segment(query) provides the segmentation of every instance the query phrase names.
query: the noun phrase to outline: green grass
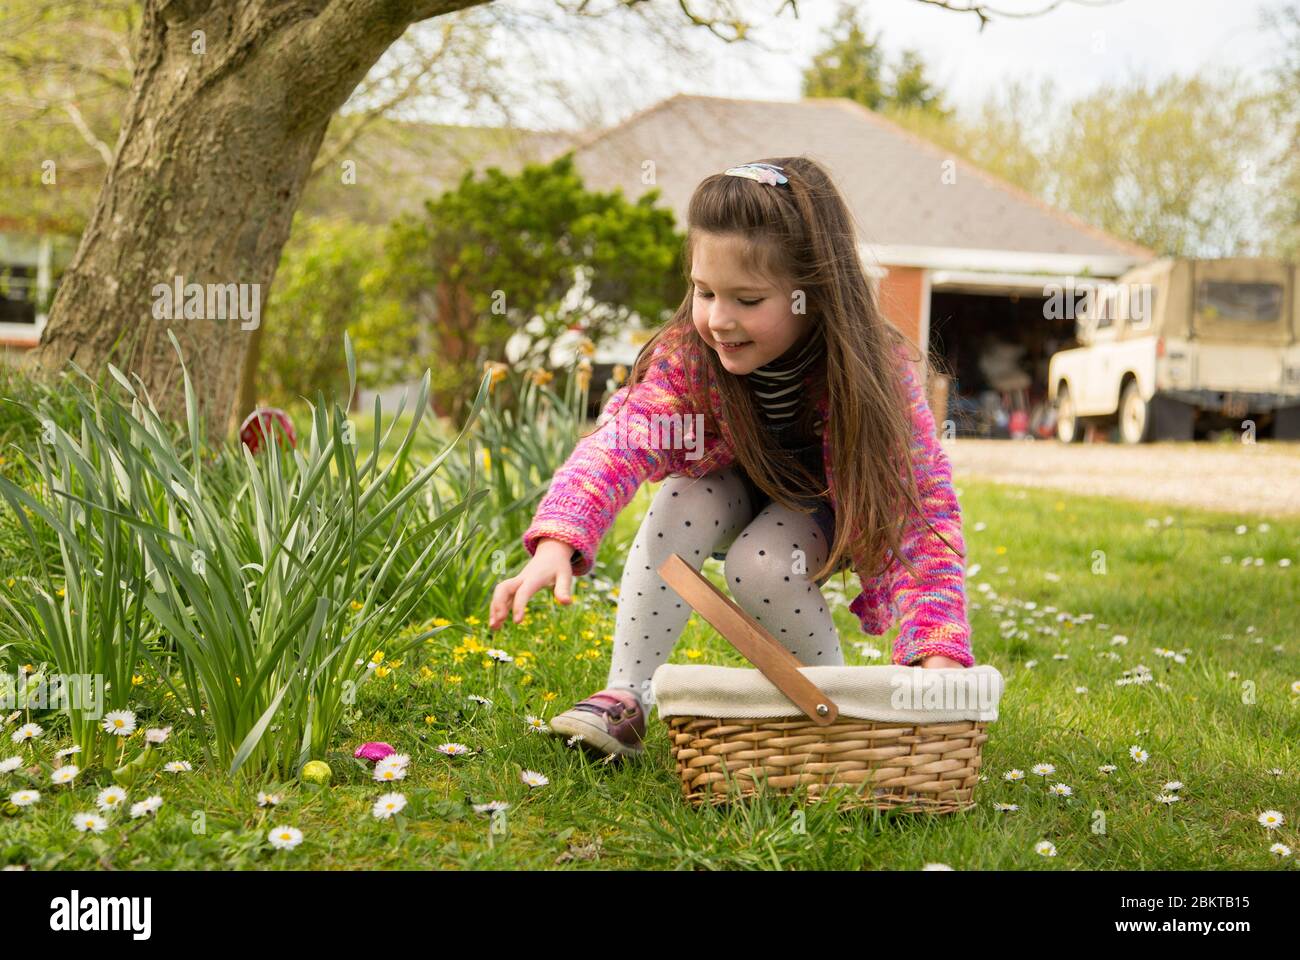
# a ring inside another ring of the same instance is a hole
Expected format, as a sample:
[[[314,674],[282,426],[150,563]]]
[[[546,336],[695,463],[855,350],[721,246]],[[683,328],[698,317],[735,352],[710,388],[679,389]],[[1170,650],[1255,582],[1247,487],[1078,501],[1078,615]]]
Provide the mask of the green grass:
[[[344,756],[334,756],[335,787],[282,784],[283,802],[270,812],[256,806],[256,791],[277,785],[242,782],[201,766],[189,719],[147,679],[141,688],[140,726],[174,725],[164,757],[194,761],[193,773],[157,775],[128,798],[163,795],[158,821],[134,822],[117,813],[104,834],[80,834],[71,827],[71,814],[92,808],[100,784],[83,773],[73,787],[54,787],[42,771],[39,803],[0,819],[0,860],[42,868],[412,868],[915,869],[935,860],[959,869],[1269,869],[1294,866],[1268,852],[1276,840],[1299,850],[1300,700],[1290,690],[1300,675],[1294,617],[1300,606],[1300,521],[1274,520],[1261,532],[1258,519],[959,481],[969,559],[980,568],[968,581],[977,662],[995,665],[1008,681],[998,719],[990,727],[976,809],[953,817],[838,811],[812,804],[801,832],[788,805],[766,799],[729,808],[697,810],[685,806],[670,760],[665,726],[652,712],[647,755],[627,765],[607,765],[526,728],[526,714],[548,717],[605,684],[615,607],[585,576],[572,607],[559,607],[546,591],[531,600],[527,621],[493,634],[480,622],[441,633],[387,676],[364,685],[336,746],[343,752],[366,740],[385,740],[412,757],[409,776],[394,787],[373,783]],[[732,648],[694,616],[673,653],[672,662],[743,664]],[[597,574],[617,583],[624,551],[654,488],[644,487],[603,544]],[[870,663],[854,643],[863,640],[888,655],[892,636],[869,637],[839,601],[834,605],[849,663]],[[373,800],[393,788],[410,800],[401,824],[370,817]],[[275,851],[264,840],[272,824],[296,825],[306,837],[295,851]],[[479,653],[452,652],[467,636],[515,655],[515,663],[493,666]],[[509,801],[504,835],[466,805],[495,799]],[[66,723],[50,718],[36,754],[45,760],[66,742]],[[1117,686],[1115,680],[1141,663],[1155,674],[1152,683]],[[1182,780],[1181,801],[1166,807],[1154,800],[1166,780]],[[1265,808],[1283,811],[1287,822],[1271,832],[1255,821]],[[463,742],[476,752],[452,759],[435,750],[443,741]],[[550,785],[531,790],[518,779],[523,768],[543,772]],[[28,784],[22,772],[0,776],[5,795]],[[1051,797],[1048,782],[1069,783],[1073,797]],[[1059,855],[1041,858],[1033,846],[1046,838]],[[1029,772],[1040,761],[1057,767],[1045,780]],[[1094,617],[1076,624],[1056,621],[1057,612]],[[1151,755],[1143,765],[1128,757],[1134,743]],[[1161,647],[1185,653],[1185,664],[1156,654]],[[1004,782],[1003,772],[1025,770],[1025,783]],[[466,700],[472,692],[494,700],[490,709]],[[994,801],[1018,803],[1017,812],[997,812]],[[1240,564],[1247,555],[1265,558],[1262,566]]]

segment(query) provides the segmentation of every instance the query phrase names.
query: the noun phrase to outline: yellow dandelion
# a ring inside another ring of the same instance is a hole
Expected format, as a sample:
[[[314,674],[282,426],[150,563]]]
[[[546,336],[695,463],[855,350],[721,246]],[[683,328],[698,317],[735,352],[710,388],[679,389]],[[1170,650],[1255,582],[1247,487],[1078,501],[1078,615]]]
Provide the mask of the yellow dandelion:
[[[431,725],[435,723],[436,719],[435,715],[430,714],[424,717],[424,721],[427,725]]]
[[[1007,548],[1004,546],[997,546],[995,552],[1000,555],[1007,553]]]
[[[433,671],[426,665],[421,667],[420,674],[423,679],[429,679],[433,677]]]
[[[353,600],[350,604],[351,609],[354,611],[358,611],[362,609],[364,605],[360,601]]]
[[[702,651],[694,648],[690,648],[685,651],[687,657],[692,660],[697,659],[702,655]]]
[[[145,682],[145,678],[140,675],[132,675],[131,682],[132,686],[137,686],[141,685]]]
[[[371,661],[376,663],[380,663],[384,660],[384,655],[382,651],[377,651],[371,656]]]
[[[433,620],[433,625],[437,627],[447,626],[451,625],[452,621],[442,617],[438,617]]]
[[[380,678],[386,677],[391,672],[391,668],[384,666],[378,666],[375,671],[376,676]]]
[[[449,674],[445,676],[445,682],[449,684],[460,684],[463,679],[461,675]]]
[[[491,463],[490,448],[483,448],[482,453],[483,467],[485,472],[490,471],[491,467]]]
[[[557,693],[553,691],[544,691],[542,698],[544,702],[551,702],[557,698]]]
[[[466,623],[472,625],[478,625],[480,622],[479,618],[473,615],[471,615],[466,618]]]

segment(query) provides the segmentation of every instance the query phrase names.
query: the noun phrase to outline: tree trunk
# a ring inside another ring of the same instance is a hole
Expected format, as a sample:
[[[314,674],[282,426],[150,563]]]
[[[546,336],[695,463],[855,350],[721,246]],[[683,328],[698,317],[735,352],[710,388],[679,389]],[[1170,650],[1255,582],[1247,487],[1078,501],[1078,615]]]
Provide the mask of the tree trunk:
[[[330,119],[382,54],[414,21],[476,5],[485,0],[266,0],[216,4],[208,0],[146,0],[135,51],[136,70],[115,154],[92,216],[53,303],[42,343],[29,361],[49,376],[72,360],[95,377],[109,363],[140,375],[161,412],[176,417],[183,409],[180,368],[166,331],[170,328],[180,342],[211,437],[228,429],[250,338],[259,320],[296,207]],[[240,294],[249,314],[217,318],[218,299],[233,305]],[[167,291],[174,291],[179,284],[199,284],[168,310]],[[342,344],[310,343],[304,350],[343,350]]]

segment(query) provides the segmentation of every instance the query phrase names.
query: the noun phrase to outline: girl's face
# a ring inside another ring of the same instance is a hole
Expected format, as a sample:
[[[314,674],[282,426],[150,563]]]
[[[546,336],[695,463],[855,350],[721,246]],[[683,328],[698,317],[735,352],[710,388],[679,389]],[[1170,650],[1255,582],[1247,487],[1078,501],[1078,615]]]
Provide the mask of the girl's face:
[[[742,269],[740,256],[743,240],[735,235],[702,234],[695,240],[691,276],[695,287],[692,306],[694,326],[704,342],[716,351],[724,368],[733,374],[743,375],[782,355],[808,332],[813,322],[807,314],[793,312],[793,291]]]

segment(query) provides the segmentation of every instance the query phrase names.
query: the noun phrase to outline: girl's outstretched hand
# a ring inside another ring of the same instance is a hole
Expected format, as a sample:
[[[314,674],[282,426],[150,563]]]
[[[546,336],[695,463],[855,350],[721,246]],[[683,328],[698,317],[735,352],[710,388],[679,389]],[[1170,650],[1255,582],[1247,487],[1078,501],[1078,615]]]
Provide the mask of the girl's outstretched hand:
[[[571,561],[573,547],[559,540],[543,539],[538,543],[533,556],[518,575],[498,583],[492,596],[489,615],[489,627],[495,631],[503,625],[508,611],[513,607],[513,620],[517,624],[522,620],[526,604],[530,597],[543,587],[554,585],[554,594],[557,601],[564,604],[571,603],[572,566]]]
[[[933,655],[923,659],[920,665],[923,668],[963,668],[964,664],[943,656]]]

